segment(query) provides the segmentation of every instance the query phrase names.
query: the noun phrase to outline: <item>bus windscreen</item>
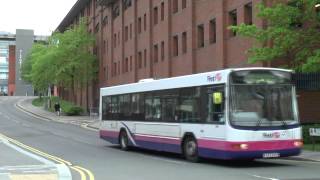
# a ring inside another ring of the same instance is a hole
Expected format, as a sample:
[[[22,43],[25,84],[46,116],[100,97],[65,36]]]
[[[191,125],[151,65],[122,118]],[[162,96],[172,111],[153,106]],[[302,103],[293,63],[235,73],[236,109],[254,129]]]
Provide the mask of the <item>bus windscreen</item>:
[[[230,116],[231,124],[237,126],[256,127],[265,126],[279,126],[297,124],[297,120],[294,109],[293,85],[291,83],[291,72],[273,71],[239,71],[231,74],[230,99]]]

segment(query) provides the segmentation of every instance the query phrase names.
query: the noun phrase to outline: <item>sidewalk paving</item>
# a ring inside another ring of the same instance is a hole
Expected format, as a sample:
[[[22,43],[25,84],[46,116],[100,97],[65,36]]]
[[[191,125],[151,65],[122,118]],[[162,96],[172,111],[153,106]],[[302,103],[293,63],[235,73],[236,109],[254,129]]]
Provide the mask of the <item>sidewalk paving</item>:
[[[25,112],[32,115],[42,119],[59,122],[64,123],[77,125],[91,128],[97,130],[99,129],[100,124],[99,117],[95,116],[66,116],[62,114],[63,115],[58,116],[54,113],[46,110],[42,107],[37,107],[32,105],[32,100],[38,97],[25,97],[18,101],[16,105],[16,106]]]
[[[22,99],[17,103],[17,107],[21,109],[26,112],[43,119],[59,122],[72,124],[81,126],[86,127],[97,130],[99,129],[100,121],[98,117],[82,116],[63,116],[65,115],[58,116],[54,113],[47,111],[43,108],[39,107],[36,107],[32,105],[32,100],[37,97],[27,97]],[[290,157],[286,159],[299,160],[307,160],[311,161],[320,162],[320,152],[315,152],[311,151],[303,150],[301,154],[298,156]]]

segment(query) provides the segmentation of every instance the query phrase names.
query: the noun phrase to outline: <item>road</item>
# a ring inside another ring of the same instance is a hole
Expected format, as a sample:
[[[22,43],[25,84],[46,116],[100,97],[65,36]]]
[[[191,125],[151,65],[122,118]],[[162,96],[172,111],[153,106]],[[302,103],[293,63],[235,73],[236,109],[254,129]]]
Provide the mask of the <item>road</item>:
[[[267,179],[274,180],[294,180],[303,179],[307,180],[316,179],[320,179],[320,163],[316,162],[281,159],[258,160],[249,162],[243,161],[228,161],[206,160],[200,163],[192,163],[184,161],[179,155],[141,150],[136,149],[128,152],[121,151],[119,148],[99,139],[97,132],[69,124],[64,124],[42,120],[24,113],[14,105],[22,97],[0,97],[0,133],[11,139],[13,142],[22,143],[27,151],[40,155],[49,160],[56,162],[64,163],[69,167],[74,179],[107,180],[161,180],[166,179],[171,180],[192,180],[196,179],[201,180],[211,180],[215,179],[224,180],[251,180]],[[0,166],[5,164],[0,157]]]

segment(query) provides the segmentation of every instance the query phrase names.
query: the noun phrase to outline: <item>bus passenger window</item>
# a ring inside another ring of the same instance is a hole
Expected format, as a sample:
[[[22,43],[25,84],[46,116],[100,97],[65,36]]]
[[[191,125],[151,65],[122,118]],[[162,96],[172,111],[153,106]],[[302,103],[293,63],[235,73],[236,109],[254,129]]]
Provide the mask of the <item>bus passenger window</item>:
[[[132,102],[131,105],[132,106],[131,109],[131,120],[141,121],[145,120],[144,109],[144,102],[143,95],[141,94],[132,94],[131,99],[132,99],[131,102]]]
[[[102,120],[110,120],[112,115],[111,112],[112,114],[111,109],[111,98],[112,97],[108,96],[109,97],[106,96],[102,97]]]
[[[225,108],[224,91],[224,87],[215,87],[212,89],[209,88],[209,89],[207,93],[207,120],[205,121],[209,122],[220,123],[224,123],[225,121]]]
[[[179,98],[178,104],[176,110],[176,114],[181,122],[187,122],[196,123],[200,122],[200,96],[200,88],[198,87],[196,88],[186,88],[180,89]]]

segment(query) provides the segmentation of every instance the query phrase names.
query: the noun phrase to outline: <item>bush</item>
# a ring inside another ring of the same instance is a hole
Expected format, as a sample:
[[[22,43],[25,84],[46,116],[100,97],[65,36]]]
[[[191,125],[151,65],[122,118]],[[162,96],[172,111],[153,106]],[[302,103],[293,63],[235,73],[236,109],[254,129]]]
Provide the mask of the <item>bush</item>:
[[[74,106],[70,107],[64,110],[64,111],[68,116],[79,115],[83,112],[83,109],[81,107],[77,106]]]
[[[311,138],[309,134],[309,128],[320,128],[320,124],[306,124],[308,125],[304,125],[302,126],[303,134],[303,138],[304,144],[311,144],[312,142]],[[316,137],[318,141],[319,141],[319,138]]]
[[[63,100],[62,100],[58,97],[51,97],[51,105],[49,110],[53,112],[55,111],[54,108],[55,103],[59,102],[60,104],[61,110],[62,108],[62,113],[64,113],[69,116],[79,115],[83,112],[84,112],[83,108],[76,105],[70,102]]]
[[[33,105],[38,107],[42,107],[47,100],[49,98],[45,97],[40,97],[42,98],[39,97],[35,99],[32,101],[32,103]]]

